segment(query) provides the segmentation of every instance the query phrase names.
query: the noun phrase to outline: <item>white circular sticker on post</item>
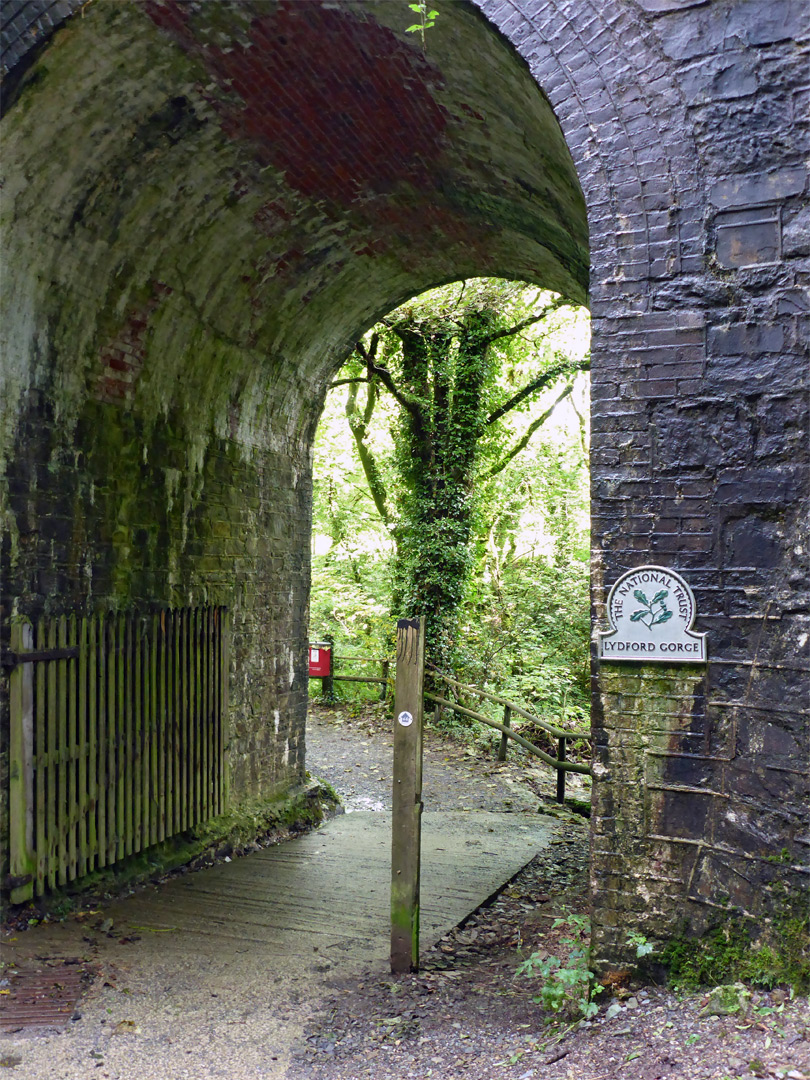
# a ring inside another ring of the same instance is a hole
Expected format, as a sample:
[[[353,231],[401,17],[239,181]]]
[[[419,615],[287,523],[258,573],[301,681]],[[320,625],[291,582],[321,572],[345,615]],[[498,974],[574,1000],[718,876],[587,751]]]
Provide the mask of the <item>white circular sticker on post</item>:
[[[603,661],[621,661],[701,663],[706,662],[706,633],[691,630],[696,614],[695,598],[687,583],[679,574],[666,568],[654,565],[646,565],[622,574],[610,590],[607,602],[607,613],[612,629],[599,632],[599,658]]]
[[[402,711],[398,717],[398,722],[401,726],[406,727],[410,726],[413,722],[413,717],[411,713],[407,711]]]

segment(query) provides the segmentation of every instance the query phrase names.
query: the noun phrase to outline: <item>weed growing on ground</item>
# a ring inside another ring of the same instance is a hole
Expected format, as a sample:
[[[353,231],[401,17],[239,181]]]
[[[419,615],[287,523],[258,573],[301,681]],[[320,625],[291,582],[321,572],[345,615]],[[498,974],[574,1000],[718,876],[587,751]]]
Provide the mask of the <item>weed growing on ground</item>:
[[[552,923],[552,931],[564,926],[569,929],[568,935],[561,938],[559,944],[569,951],[563,959],[544,950],[536,950],[518,966],[517,974],[539,979],[541,983],[539,994],[532,1000],[554,1013],[571,1018],[591,1019],[597,1012],[599,1006],[591,999],[604,989],[596,983],[596,976],[589,970],[589,951],[585,941],[590,937],[590,918],[586,915],[565,913]]]

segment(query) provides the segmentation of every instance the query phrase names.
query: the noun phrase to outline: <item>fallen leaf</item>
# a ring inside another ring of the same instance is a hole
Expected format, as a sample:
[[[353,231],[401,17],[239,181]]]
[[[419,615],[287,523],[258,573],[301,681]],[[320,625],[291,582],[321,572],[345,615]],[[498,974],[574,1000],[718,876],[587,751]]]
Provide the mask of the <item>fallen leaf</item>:
[[[113,1030],[113,1034],[139,1034],[141,1031],[140,1027],[132,1020],[123,1020],[118,1022]]]

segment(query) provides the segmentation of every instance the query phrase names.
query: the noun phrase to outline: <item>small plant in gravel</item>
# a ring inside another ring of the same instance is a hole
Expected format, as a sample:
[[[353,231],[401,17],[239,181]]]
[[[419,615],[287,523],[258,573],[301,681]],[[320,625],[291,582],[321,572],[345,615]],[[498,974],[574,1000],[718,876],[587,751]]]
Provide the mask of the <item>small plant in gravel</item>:
[[[590,920],[587,915],[575,914],[564,914],[552,923],[552,931],[566,926],[568,933],[559,939],[559,944],[568,954],[561,957],[542,950],[536,950],[518,966],[517,974],[541,980],[540,993],[532,1000],[554,1013],[578,1019],[590,1019],[598,1012],[598,1005],[591,999],[603,989],[596,982],[596,976],[590,971],[588,949],[584,942],[590,936]]]

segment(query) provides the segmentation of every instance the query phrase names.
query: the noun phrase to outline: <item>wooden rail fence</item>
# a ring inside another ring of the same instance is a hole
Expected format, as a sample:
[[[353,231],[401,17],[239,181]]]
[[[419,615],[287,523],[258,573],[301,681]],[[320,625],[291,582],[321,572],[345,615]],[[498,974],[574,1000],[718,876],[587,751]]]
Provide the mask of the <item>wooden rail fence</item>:
[[[34,627],[26,618],[12,621],[11,651],[3,660],[10,669],[10,899],[17,904],[139,852],[222,811],[226,798],[226,749],[228,616],[226,608],[163,610],[150,615],[120,614],[42,619]]]
[[[390,660],[358,656],[354,657],[342,656],[335,656],[333,660],[348,663],[363,663],[380,664],[381,676],[361,675],[333,674],[333,680],[338,681],[364,683],[376,683],[380,685],[380,702],[386,701],[389,682]]]
[[[590,733],[585,731],[565,729],[545,721],[504,698],[460,682],[434,669],[431,676],[454,688],[500,705],[504,708],[504,723],[499,723],[482,713],[463,707],[456,702],[427,691],[424,696],[436,704],[477,720],[490,727],[501,732],[502,736],[499,758],[504,761],[506,754],[506,741],[511,739],[557,771],[557,802],[561,804],[565,802],[565,777],[568,771],[592,776],[591,766],[566,760],[567,741],[573,739],[591,739]],[[514,713],[557,739],[557,759],[546,753],[528,740],[513,731],[511,727],[511,717]]]
[[[322,682],[322,694],[325,699],[331,700],[333,696],[333,682],[377,683],[380,687],[380,701],[385,703],[388,693],[391,663],[390,659],[358,656],[338,656],[333,654],[330,674],[325,676],[315,675],[309,678],[320,678]],[[347,663],[367,663],[379,665],[381,674],[378,676],[370,675],[336,674],[336,666],[338,662]]]

